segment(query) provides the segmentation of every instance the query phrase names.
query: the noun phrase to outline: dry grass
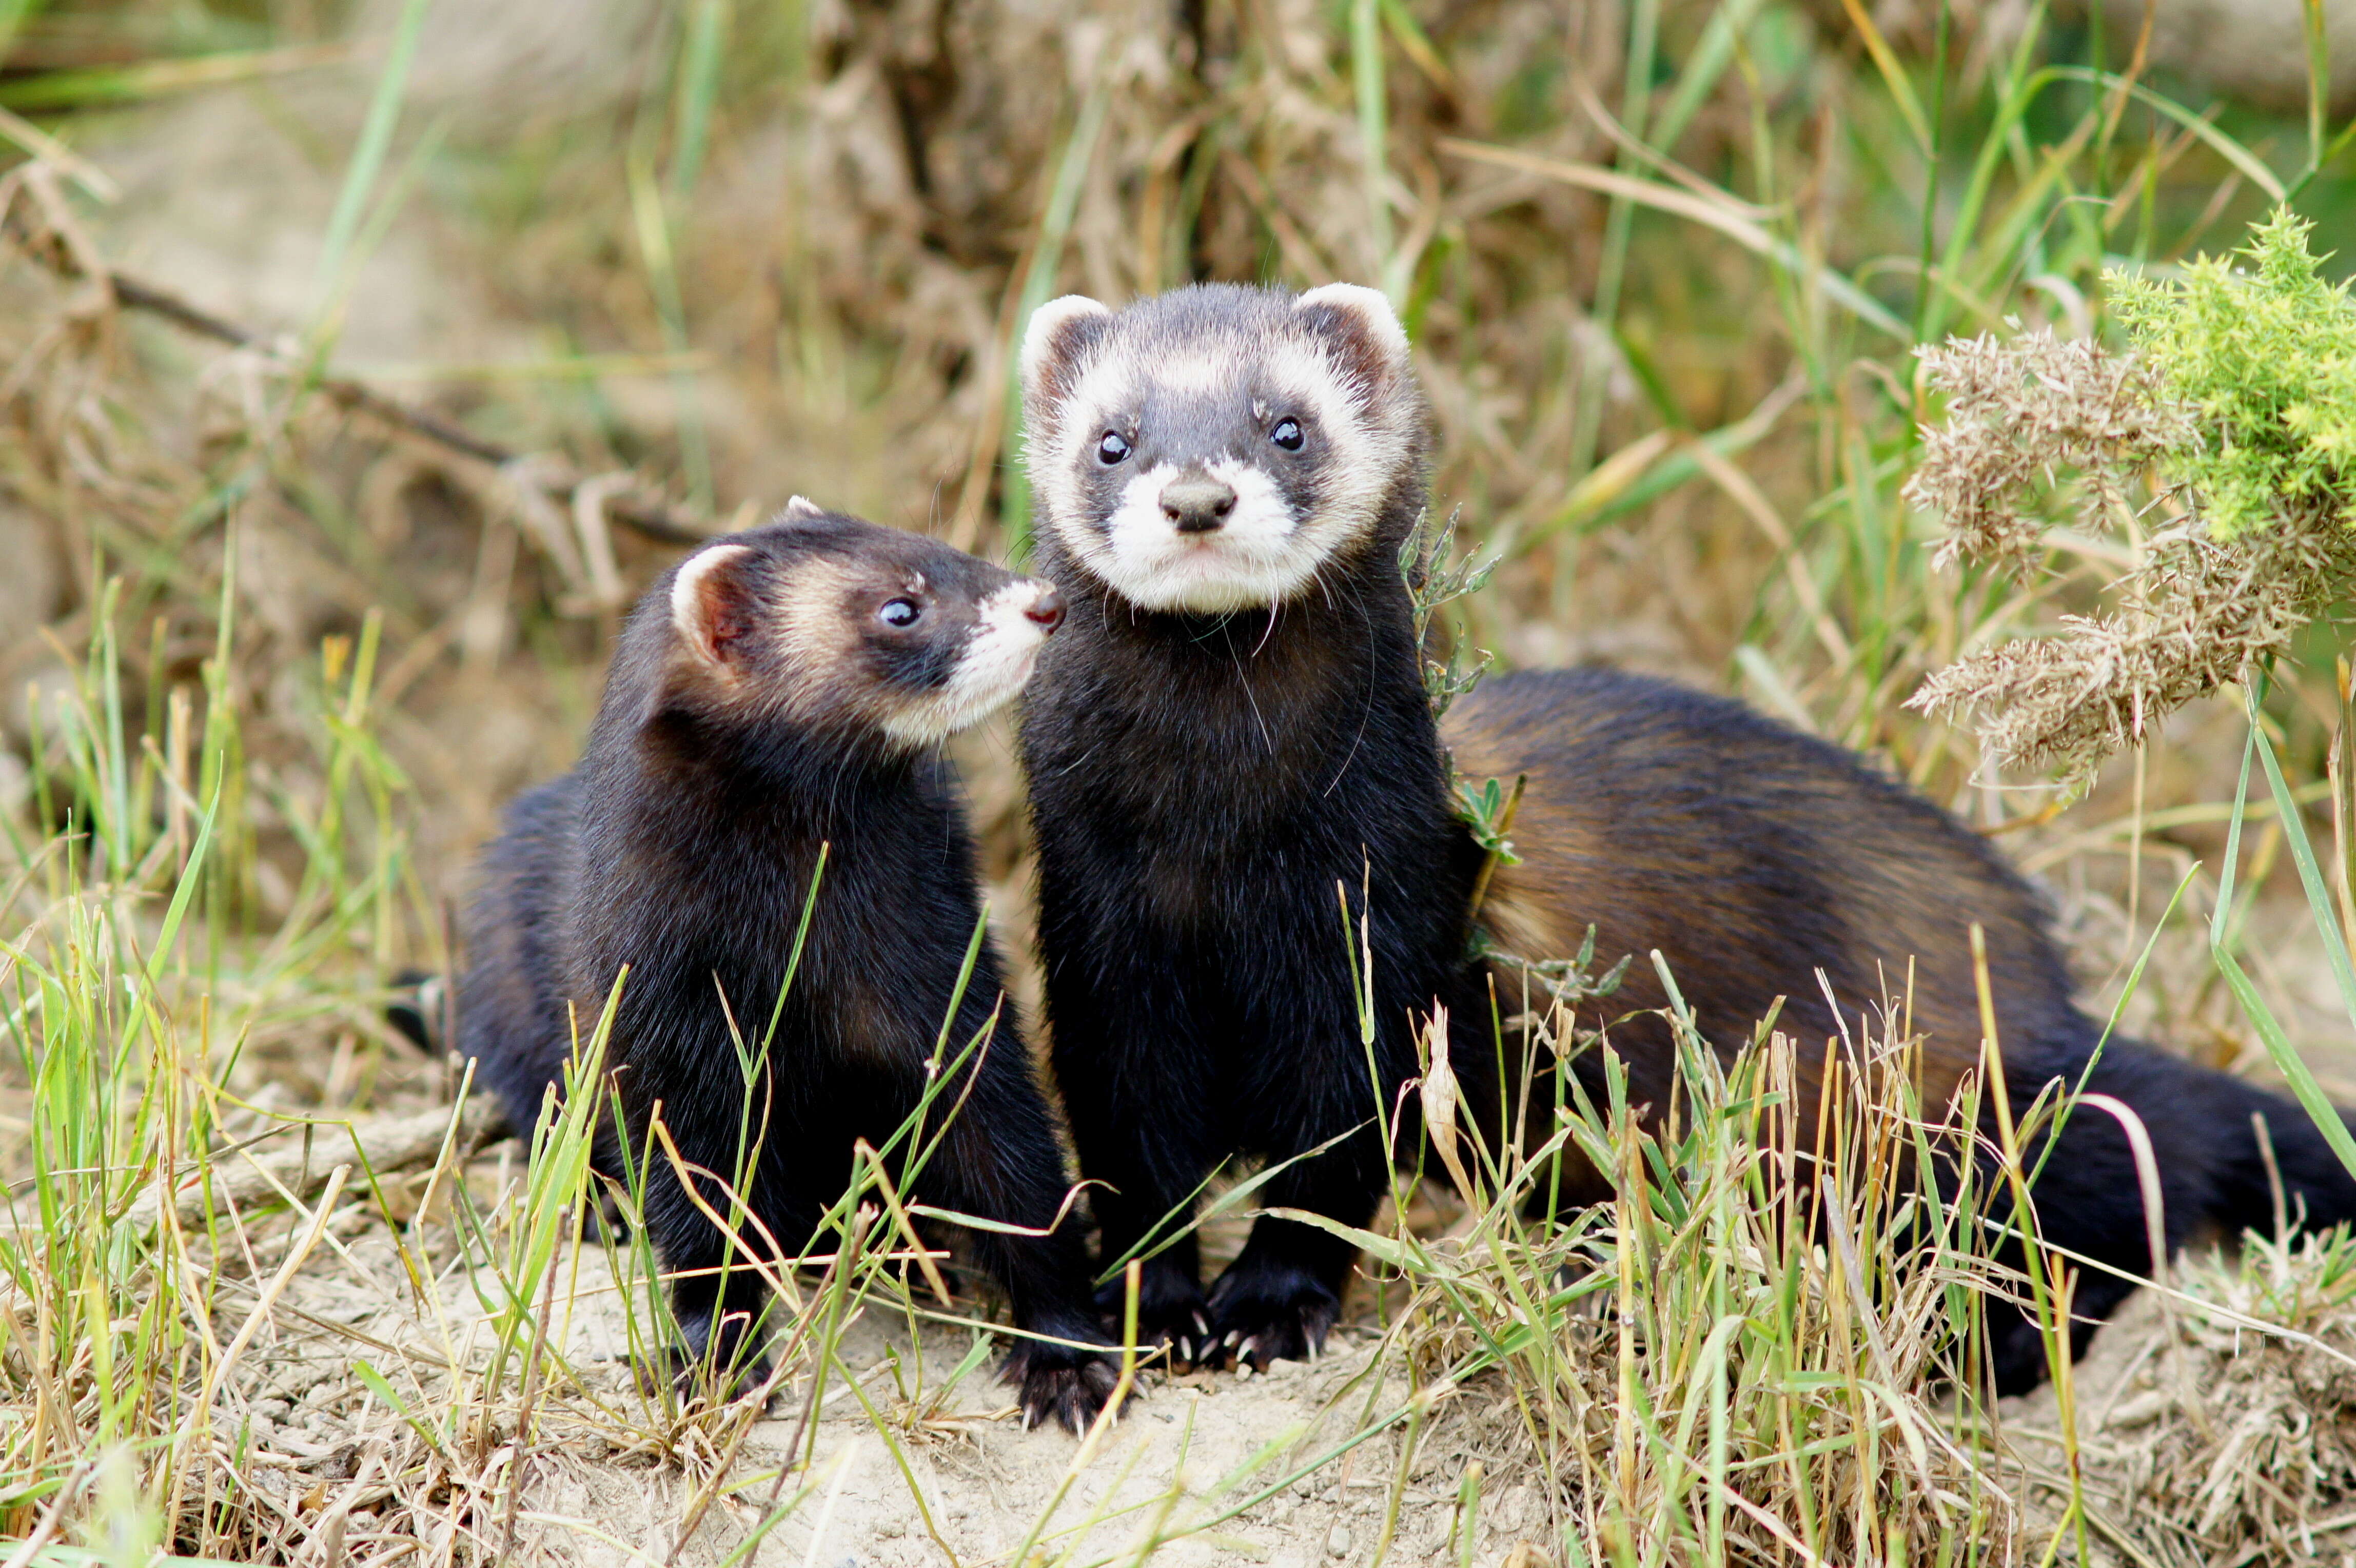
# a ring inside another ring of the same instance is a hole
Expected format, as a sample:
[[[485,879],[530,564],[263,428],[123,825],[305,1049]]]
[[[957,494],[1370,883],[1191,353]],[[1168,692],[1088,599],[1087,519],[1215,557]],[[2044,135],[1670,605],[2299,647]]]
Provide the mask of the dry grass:
[[[1466,641],[1523,664],[1601,658],[1718,685],[1853,746],[2002,830],[2053,878],[2105,1004],[2171,886],[2198,862],[2129,1023],[2232,1061],[2255,1046],[2189,917],[2223,910],[2294,1040],[2338,1044],[2314,935],[2281,943],[2282,822],[2254,810],[2247,854],[2224,858],[2240,715],[2196,704],[2050,830],[2043,791],[1988,789],[1978,746],[1902,702],[1956,657],[2092,610],[2120,569],[2168,559],[2164,538],[2062,539],[2029,580],[1934,569],[1938,525],[1902,499],[1926,409],[1913,348],[2023,321],[2078,338],[2101,324],[2100,269],[2121,252],[2162,264],[2230,240],[2280,184],[2337,220],[2291,125],[2229,114],[2204,137],[2140,99],[1983,48],[1960,68],[1882,66],[1860,37],[1784,3],[1547,8],[1227,0],[1173,8],[516,5],[485,26],[446,3],[425,15],[406,78],[386,69],[411,7],[358,6],[355,59],[317,66],[326,10],[149,7],[35,17],[0,94],[71,145],[7,173],[0,318],[0,785],[4,1159],[17,1217],[0,1247],[0,1528],[141,1563],[157,1548],[310,1564],[669,1552],[689,1517],[711,1561],[809,1544],[815,1520],[1011,1491],[999,1535],[928,1514],[861,1551],[884,1562],[960,1560],[1185,1561],[1240,1530],[1275,1554],[1451,1561],[1806,1559],[1998,1560],[2148,1513],[2144,1562],[2289,1541],[2346,1510],[2324,1481],[2278,1498],[2221,1455],[2248,1408],[2323,1457],[2340,1395],[2305,1341],[2177,1319],[2193,1385],[2297,1390],[2155,1417],[2149,1471],[2088,1426],[2083,1484],[1943,1405],[1925,1380],[1969,1246],[1930,1271],[1896,1268],[1896,1189],[1846,1164],[1858,1265],[1791,1243],[1788,1179],[1730,1096],[1615,1208],[1559,1233],[1493,1218],[1387,1232],[1397,1333],[1288,1406],[1277,1387],[1224,1435],[1206,1391],[1164,1390],[1218,1470],[1109,1435],[1070,1470],[997,1440],[994,1390],[888,1262],[808,1288],[787,1398],[823,1400],[819,1463],[791,1426],[666,1404],[627,1374],[635,1337],[654,1331],[641,1258],[570,1243],[579,1193],[438,1138],[345,1173],[350,1119],[377,1149],[448,1110],[455,1086],[377,1020],[393,971],[445,965],[446,906],[500,799],[570,759],[616,607],[669,557],[663,538],[755,517],[795,491],[997,552],[1022,536],[1008,352],[1024,302],[1073,287],[1114,298],[1200,276],[1382,282],[1405,307],[1440,432],[1434,492],[1497,572],[1466,608]],[[2186,1288],[2335,1347],[2330,1253]],[[1028,873],[1012,762],[987,738],[967,757],[1001,918],[1019,929]],[[2312,795],[2338,705],[2324,682],[2284,682],[2272,702],[2290,787]],[[244,86],[172,98],[159,58],[237,53]],[[198,1220],[140,1200],[163,1172],[202,1173],[224,1195]],[[1858,1137],[1899,1138],[1914,1115],[1870,1072]],[[1590,1281],[1572,1313],[1544,1286],[1576,1254]],[[631,1525],[618,1547],[560,1521],[569,1513]],[[827,1324],[889,1338],[902,1361],[851,1349]],[[288,1191],[258,1199],[241,1144]],[[1922,220],[1933,151],[1950,205]],[[1584,1134],[1638,1148],[1601,1107]]]

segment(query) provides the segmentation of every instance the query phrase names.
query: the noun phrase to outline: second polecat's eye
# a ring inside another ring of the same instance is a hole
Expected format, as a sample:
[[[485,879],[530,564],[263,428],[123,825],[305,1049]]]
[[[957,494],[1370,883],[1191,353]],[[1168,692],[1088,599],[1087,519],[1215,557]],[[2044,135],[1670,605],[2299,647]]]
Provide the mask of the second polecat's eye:
[[[1131,453],[1130,443],[1117,432],[1108,430],[1100,437],[1098,452],[1100,462],[1107,466],[1116,465],[1123,460]]]
[[[908,598],[894,598],[884,603],[878,611],[879,618],[887,625],[898,628],[914,625],[922,616],[922,607]]]
[[[1276,445],[1286,451],[1299,451],[1304,444],[1304,434],[1297,421],[1288,418],[1279,422],[1270,432],[1270,439]]]

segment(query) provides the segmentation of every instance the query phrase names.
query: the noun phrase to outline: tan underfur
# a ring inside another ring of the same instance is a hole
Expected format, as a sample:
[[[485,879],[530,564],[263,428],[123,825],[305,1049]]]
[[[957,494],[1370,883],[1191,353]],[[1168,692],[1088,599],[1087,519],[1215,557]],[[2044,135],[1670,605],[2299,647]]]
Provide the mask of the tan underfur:
[[[845,604],[869,579],[849,564],[820,554],[800,559],[776,591],[772,623],[776,658],[786,676],[776,700],[786,714],[805,723],[848,717],[865,727],[880,727],[898,713],[900,706],[869,683],[857,679],[859,639],[846,612]],[[904,583],[911,592],[921,590],[920,581]]]
[[[1740,929],[1756,912],[1733,903],[1713,907],[1709,889],[1739,884],[1739,867],[1730,864],[1723,877],[1692,875],[1677,908],[1663,909],[1642,882],[1646,870],[1611,841],[1610,826],[1581,802],[1577,780],[1527,767],[1523,747],[1530,738],[1484,733],[1475,706],[1451,711],[1442,734],[1462,778],[1526,779],[1511,834],[1520,864],[1497,865],[1477,917],[1503,950],[1531,961],[1572,958],[1595,927],[1598,967],[1632,958],[1617,993],[1585,1010],[1582,1026],[1665,1007],[1669,999],[1649,958],[1655,947],[1673,951],[1683,931]],[[1935,862],[1912,865],[1878,855],[1879,885],[1855,886],[1853,907],[1873,918],[1878,950],[1915,956],[1913,1031],[1922,1037],[1920,1087],[1926,1112],[1948,1104],[1964,1076],[1977,1067],[1980,1032],[1976,1015],[1941,1010],[1934,998],[1973,995],[1967,932],[1959,920],[1952,932],[1935,925],[1931,913],[1952,908],[1956,872]],[[1822,1076],[1824,1039],[1798,1041],[1801,1126],[1814,1125]],[[1902,957],[1885,982],[1891,997],[1903,998],[1908,980]],[[1501,991],[1520,984],[1513,971],[1499,971]]]

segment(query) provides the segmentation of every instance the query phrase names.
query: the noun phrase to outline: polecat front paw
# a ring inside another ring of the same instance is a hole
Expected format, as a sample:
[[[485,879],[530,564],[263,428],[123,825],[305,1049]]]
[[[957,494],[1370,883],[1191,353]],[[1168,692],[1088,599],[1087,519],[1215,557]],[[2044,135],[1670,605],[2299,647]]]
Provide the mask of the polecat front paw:
[[[1026,1431],[1054,1420],[1076,1435],[1086,1433],[1106,1405],[1119,1380],[1117,1359],[1108,1350],[1077,1349],[1071,1347],[1028,1339],[1018,1342],[1009,1352],[1001,1367],[1001,1380],[1018,1386],[1023,1423]]]
[[[701,1395],[723,1402],[744,1398],[760,1390],[769,1378],[772,1367],[765,1349],[756,1345],[751,1313],[732,1310],[715,1318],[708,1315],[682,1315],[679,1322],[682,1342],[671,1348],[667,1359],[672,1385],[682,1400]]]
[[[1210,1310],[1195,1281],[1173,1274],[1147,1274],[1141,1283],[1137,1317],[1137,1348],[1142,1359],[1157,1350],[1166,1351],[1163,1364],[1174,1371],[1191,1369],[1206,1352],[1212,1341]],[[1124,1283],[1117,1281],[1098,1292],[1096,1304],[1108,1335],[1118,1340],[1125,1331],[1127,1305]]]
[[[1211,1341],[1198,1358],[1202,1364],[1215,1369],[1235,1365],[1263,1371],[1272,1360],[1306,1360],[1320,1353],[1339,1313],[1339,1301],[1334,1292],[1322,1282],[1301,1273],[1270,1277],[1239,1277],[1233,1270],[1215,1284],[1210,1295]]]

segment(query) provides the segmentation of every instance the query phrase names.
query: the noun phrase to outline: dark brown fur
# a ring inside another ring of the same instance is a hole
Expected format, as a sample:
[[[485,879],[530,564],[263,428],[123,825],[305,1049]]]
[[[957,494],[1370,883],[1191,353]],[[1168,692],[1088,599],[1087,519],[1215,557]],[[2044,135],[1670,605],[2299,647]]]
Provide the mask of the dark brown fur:
[[[458,1043],[526,1130],[562,1073],[577,1020],[585,1036],[626,966],[608,1054],[630,1150],[645,1174],[644,1221],[669,1270],[688,1363],[714,1362],[739,1387],[758,1380],[764,1285],[694,1199],[725,1212],[724,1180],[744,1170],[750,1247],[765,1233],[798,1254],[852,1178],[854,1140],[885,1151],[904,1197],[1036,1232],[970,1231],[974,1260],[1005,1292],[1023,1337],[1007,1358],[1027,1416],[1085,1425],[1110,1391],[1080,1243],[1061,1211],[1066,1186],[1052,1120],[1002,997],[998,957],[985,941],[961,993],[958,979],[981,915],[969,837],[951,777],[932,748],[890,741],[882,727],[944,691],[974,632],[976,605],[1015,579],[944,545],[847,518],[816,515],[720,541],[655,585],[626,627],[586,755],[573,772],[521,798],[486,858],[483,887],[467,925],[474,962],[462,985]],[[919,1139],[891,1143],[922,1106],[946,1021],[948,1061]],[[880,624],[878,604],[922,596],[922,619],[905,629]],[[695,1194],[649,1130],[658,1112],[694,1179]],[[609,1133],[599,1163],[618,1175],[623,1154]],[[919,1172],[909,1155],[937,1135],[941,1144]],[[750,1082],[740,1066],[740,1042],[757,1061]],[[739,1151],[748,1117],[755,1147]]]
[[[1631,957],[1622,986],[1581,1020],[1602,1025],[1629,1073],[1631,1101],[1666,1110],[1675,1053],[1665,989],[1648,955],[1660,952],[1706,1036],[1730,1053],[1770,1014],[1798,1046],[1799,1126],[1813,1127],[1828,1041],[1890,1037],[1889,1011],[1918,1037],[1922,1104],[1935,1116],[1982,1062],[1982,1028],[1970,928],[1982,928],[1999,1045],[2014,1104],[2023,1109],[2051,1081],[2078,1082],[2102,1034],[2080,1008],[2044,904],[1981,836],[1852,756],[1721,700],[1639,677],[1584,669],[1494,678],[1451,709],[1442,734],[1465,776],[1527,780],[1511,835],[1522,864],[1497,869],[1479,918],[1504,949],[1527,958],[1570,955],[1593,927],[1599,962]],[[2122,1099],[2145,1122],[2159,1159],[2165,1230],[2171,1246],[2207,1225],[2233,1233],[2270,1220],[2273,1196],[2249,1126],[2253,1112],[2265,1118],[2295,1210],[2323,1225],[2356,1217],[2356,1187],[2299,1106],[2130,1041],[2105,1043],[2086,1087]],[[2151,1266],[2137,1176],[2125,1135],[2106,1113],[2074,1111],[2033,1195],[2045,1240],[2135,1274]],[[1991,1356],[1997,1387],[2018,1392],[2043,1376],[2043,1352],[2031,1323],[2001,1305],[1991,1308]],[[2078,1348],[2132,1287],[2113,1274],[2087,1269],[2077,1289]],[[1601,1196],[1595,1172],[1574,1173],[1577,1197]]]
[[[1443,1003],[1455,1024],[1451,1056],[1478,1105],[1494,1102],[1486,979],[1465,945],[1478,850],[1450,808],[1396,553],[1422,508],[1425,420],[1402,333],[1387,305],[1363,289],[1291,296],[1205,285],[1109,312],[1089,301],[1055,301],[1035,317],[1023,354],[1043,567],[1075,599],[1076,628],[1043,664],[1023,731],[1041,861],[1041,938],[1056,1065],[1110,1252],[1123,1251],[1232,1155],[1293,1161],[1262,1196],[1355,1226],[1370,1219],[1386,1176],[1372,1122],[1416,1072],[1415,1018]],[[1981,838],[1856,757],[1722,700],[1637,678],[1586,670],[1494,678],[1451,711],[1445,736],[1464,776],[1530,780],[1512,835],[1526,861],[1495,875],[1481,916],[1505,949],[1535,960],[1571,955],[1592,925],[1601,960],[1635,959],[1601,1015],[1640,1101],[1665,1114],[1676,1054],[1650,953],[1659,950],[1711,1041],[1730,1051],[1772,1012],[1813,1075],[1824,1043],[1909,996],[1933,1109],[1981,1058],[1970,927],[1983,928],[2009,1096],[2023,1108],[2056,1079],[2114,1095],[2141,1116],[2159,1154],[2167,1239],[2266,1222],[2272,1197],[2251,1122],[2264,1120],[2295,1208],[2319,1224],[2356,1216],[2356,1187],[2298,1106],[2127,1041],[2108,1041],[2079,1008],[2041,902]],[[1329,1325],[1352,1254],[1331,1232],[1267,1217],[1206,1298],[1189,1238],[1146,1265],[1145,1325],[1212,1362],[1303,1354]],[[2116,1122],[2088,1110],[2071,1115],[2034,1193],[2046,1240],[2131,1273],[2150,1266],[2138,1179]],[[1241,464],[1290,510],[1293,542],[1333,538],[1299,588],[1257,587],[1243,553],[1205,589],[1223,525],[1173,487],[1158,492],[1168,535],[1130,488],[1151,472],[1192,488],[1214,473],[1232,499]],[[2046,1358],[2034,1325],[1997,1303],[1989,1334],[1995,1384],[2010,1392],[2041,1379]],[[1344,889],[1374,952],[1370,1044],[1363,1038],[1336,899]],[[2079,1346],[2131,1287],[2091,1268],[2078,1284]],[[1353,531],[1336,497],[1371,492],[1381,499]],[[1301,368],[1320,366],[1329,384],[1303,390]],[[1174,597],[1168,561],[1194,574]]]

